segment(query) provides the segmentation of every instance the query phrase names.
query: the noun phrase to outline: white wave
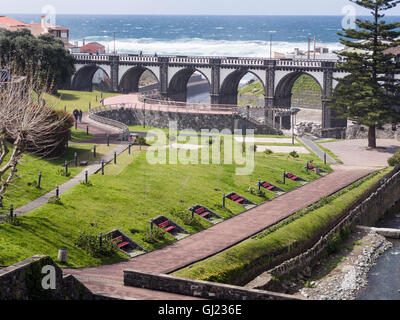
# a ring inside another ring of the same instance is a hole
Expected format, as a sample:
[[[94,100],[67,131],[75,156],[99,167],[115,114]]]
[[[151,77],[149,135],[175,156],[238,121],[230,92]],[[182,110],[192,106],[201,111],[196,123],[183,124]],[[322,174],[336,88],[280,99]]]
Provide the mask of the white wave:
[[[116,42],[116,48],[119,53],[137,53],[141,51],[145,54],[178,55],[218,56],[225,56],[238,57],[242,56],[257,57],[269,57],[270,53],[270,45],[269,41],[249,41],[209,40],[197,38],[190,39],[168,40],[164,40],[148,38],[141,38],[139,39],[118,39]],[[288,53],[293,52],[296,47],[302,50],[307,50],[308,42],[273,42],[272,48],[273,52]],[[107,47],[113,47],[114,43],[111,37],[106,38],[98,37],[87,37],[86,40],[97,41]],[[331,51],[343,48],[340,43],[318,43],[319,46],[323,45],[329,48]]]

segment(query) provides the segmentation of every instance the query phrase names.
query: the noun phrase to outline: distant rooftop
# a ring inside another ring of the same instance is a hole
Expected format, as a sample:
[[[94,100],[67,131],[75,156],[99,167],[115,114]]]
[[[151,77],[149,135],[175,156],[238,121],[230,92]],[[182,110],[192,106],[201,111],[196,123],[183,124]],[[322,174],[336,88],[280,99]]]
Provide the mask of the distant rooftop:
[[[3,25],[7,27],[26,27],[27,25],[25,23],[14,19],[6,16],[0,16],[0,26]]]

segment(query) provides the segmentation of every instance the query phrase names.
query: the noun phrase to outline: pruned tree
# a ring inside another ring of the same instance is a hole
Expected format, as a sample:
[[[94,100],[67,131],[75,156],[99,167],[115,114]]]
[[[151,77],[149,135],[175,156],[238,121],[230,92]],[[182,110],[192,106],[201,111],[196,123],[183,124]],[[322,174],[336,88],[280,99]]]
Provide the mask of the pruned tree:
[[[348,118],[359,124],[368,126],[369,130],[368,137],[368,146],[376,149],[376,129],[386,124],[400,122],[400,113],[395,109],[399,103],[399,81],[394,75],[399,72],[399,67],[389,49],[400,45],[399,36],[400,23],[387,23],[384,19],[384,12],[397,6],[400,2],[399,0],[349,0],[364,8],[371,10],[371,19],[360,20],[356,19],[356,29],[343,29],[341,35],[341,43],[346,46],[345,50],[339,53],[345,60],[337,66],[349,74],[342,79],[336,79],[339,83],[330,106],[340,118]]]
[[[5,82],[0,82],[0,207],[3,207],[3,199],[6,192],[17,171],[19,162],[26,151],[41,156],[47,156],[51,154],[61,146],[65,145],[66,139],[73,124],[73,120],[69,114],[61,112],[57,112],[52,108],[44,104],[40,98],[47,89],[40,81],[36,71],[31,72],[29,76],[23,75],[19,75],[15,68],[10,66],[6,68],[9,74],[13,75],[12,79]]]

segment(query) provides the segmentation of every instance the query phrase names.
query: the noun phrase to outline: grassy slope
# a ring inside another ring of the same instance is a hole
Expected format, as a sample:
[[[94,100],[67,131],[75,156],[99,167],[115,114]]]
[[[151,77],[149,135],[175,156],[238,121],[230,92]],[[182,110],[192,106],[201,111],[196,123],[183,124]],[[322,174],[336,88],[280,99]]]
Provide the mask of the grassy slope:
[[[354,201],[386,174],[390,170],[387,169],[369,177],[365,182],[353,189],[339,196],[330,203],[303,216],[289,224],[281,223],[282,227],[264,236],[251,238],[215,256],[174,273],[174,275],[182,277],[226,283],[234,283],[236,279],[251,266],[253,261],[260,263],[260,258],[265,264],[269,259],[269,255],[296,242],[304,243],[310,239]]]
[[[62,184],[70,179],[82,170],[82,168],[78,168],[70,167],[71,176],[69,177],[62,176],[59,171],[65,169],[61,165],[65,163],[65,160],[72,160],[75,152],[82,158],[86,157],[92,147],[84,145],[82,146],[70,146],[66,155],[58,159],[49,160],[27,154],[25,154],[20,163],[17,174],[7,192],[4,199],[4,207],[7,208],[12,204],[17,208],[30,202],[52,190],[58,185]],[[37,182],[39,172],[42,172],[42,180],[40,189],[37,188],[35,182]],[[0,213],[5,213],[8,209],[0,210]],[[31,186],[27,184],[32,184]]]
[[[99,106],[100,104],[100,97],[101,93],[97,91],[90,92],[84,91],[58,90],[59,96],[49,95],[45,95],[44,98],[47,104],[55,107],[55,109],[59,109],[64,110],[65,105],[67,107],[67,111],[70,113],[76,108],[80,109],[83,111],[88,111],[90,102],[92,107]],[[112,93],[103,93],[103,98],[111,97],[119,94]],[[95,100],[97,95],[97,101]]]
[[[78,129],[75,129],[74,127],[72,128],[71,129],[71,142],[75,143],[87,141],[93,137],[93,136],[89,131],[89,135],[86,134],[86,131]]]
[[[163,241],[153,244],[146,243],[143,239],[149,228],[148,220],[161,214],[169,217],[192,233],[200,231],[210,226],[209,222],[198,217],[192,225],[184,225],[183,217],[191,214],[185,210],[193,204],[200,203],[207,206],[226,218],[244,211],[242,207],[227,200],[227,210],[222,210],[219,206],[222,201],[222,192],[235,191],[258,203],[265,200],[247,192],[250,185],[255,187],[258,179],[264,179],[276,184],[287,191],[299,186],[291,180],[284,187],[280,183],[283,170],[291,171],[310,180],[318,177],[313,173],[306,174],[304,167],[307,160],[313,159],[316,163],[321,164],[320,160],[310,155],[305,155],[294,161],[288,159],[287,155],[273,155],[268,157],[263,154],[257,154],[255,172],[249,176],[236,176],[234,165],[164,165],[152,166],[147,163],[145,152],[140,153],[136,152],[134,156],[122,155],[117,166],[123,166],[118,169],[112,164],[107,167],[105,176],[97,175],[91,177],[92,187],[79,185],[62,195],[63,206],[49,204],[21,217],[21,226],[0,225],[0,265],[11,264],[35,254],[45,254],[56,258],[59,247],[67,247],[69,251],[69,262],[76,267],[100,264],[121,259],[120,254],[110,258],[94,258],[73,245],[82,230],[87,230],[92,234],[104,233],[116,228],[120,229],[128,234],[133,230],[135,233],[132,238],[147,249],[152,250],[173,242],[174,238],[169,235]],[[181,203],[185,182],[187,182],[184,197],[185,203]],[[275,197],[272,193],[267,195],[269,199]]]

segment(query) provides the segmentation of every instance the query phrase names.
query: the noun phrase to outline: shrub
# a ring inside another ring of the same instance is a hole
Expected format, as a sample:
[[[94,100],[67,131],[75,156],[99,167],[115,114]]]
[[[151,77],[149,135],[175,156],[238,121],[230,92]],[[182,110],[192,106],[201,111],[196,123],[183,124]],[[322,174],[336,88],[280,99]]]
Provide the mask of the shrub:
[[[68,170],[68,174],[65,170],[66,169],[59,169],[57,172],[58,175],[66,177],[70,177],[71,175],[71,174]]]
[[[295,158],[299,158],[299,156],[297,152],[295,151],[293,151],[289,153],[289,156],[295,159]]]
[[[138,145],[147,145],[146,138],[142,136],[137,136],[135,140],[135,144]]]
[[[60,197],[52,196],[54,197],[50,197],[48,201],[49,204],[62,205],[63,205],[62,201],[61,201]]]
[[[92,235],[86,232],[82,232],[78,238],[75,242],[75,246],[83,249],[87,252],[94,257],[99,257],[104,256],[109,257],[115,254],[118,248],[116,244],[113,240],[111,235],[103,237],[102,241],[102,245],[100,247],[100,242],[98,236]]]
[[[12,217],[8,215],[6,216],[4,221],[9,224],[15,226],[20,226],[20,221],[18,217],[14,215]]]
[[[149,232],[148,232],[144,235],[143,240],[148,243],[153,244],[160,241],[164,240],[166,235],[166,232],[157,227],[153,225],[153,229],[151,233]]]
[[[267,155],[270,155],[274,153],[272,150],[268,149],[267,149],[263,152]]]
[[[400,164],[400,151],[398,151],[395,155],[388,160],[389,167],[390,166],[396,166]]]

